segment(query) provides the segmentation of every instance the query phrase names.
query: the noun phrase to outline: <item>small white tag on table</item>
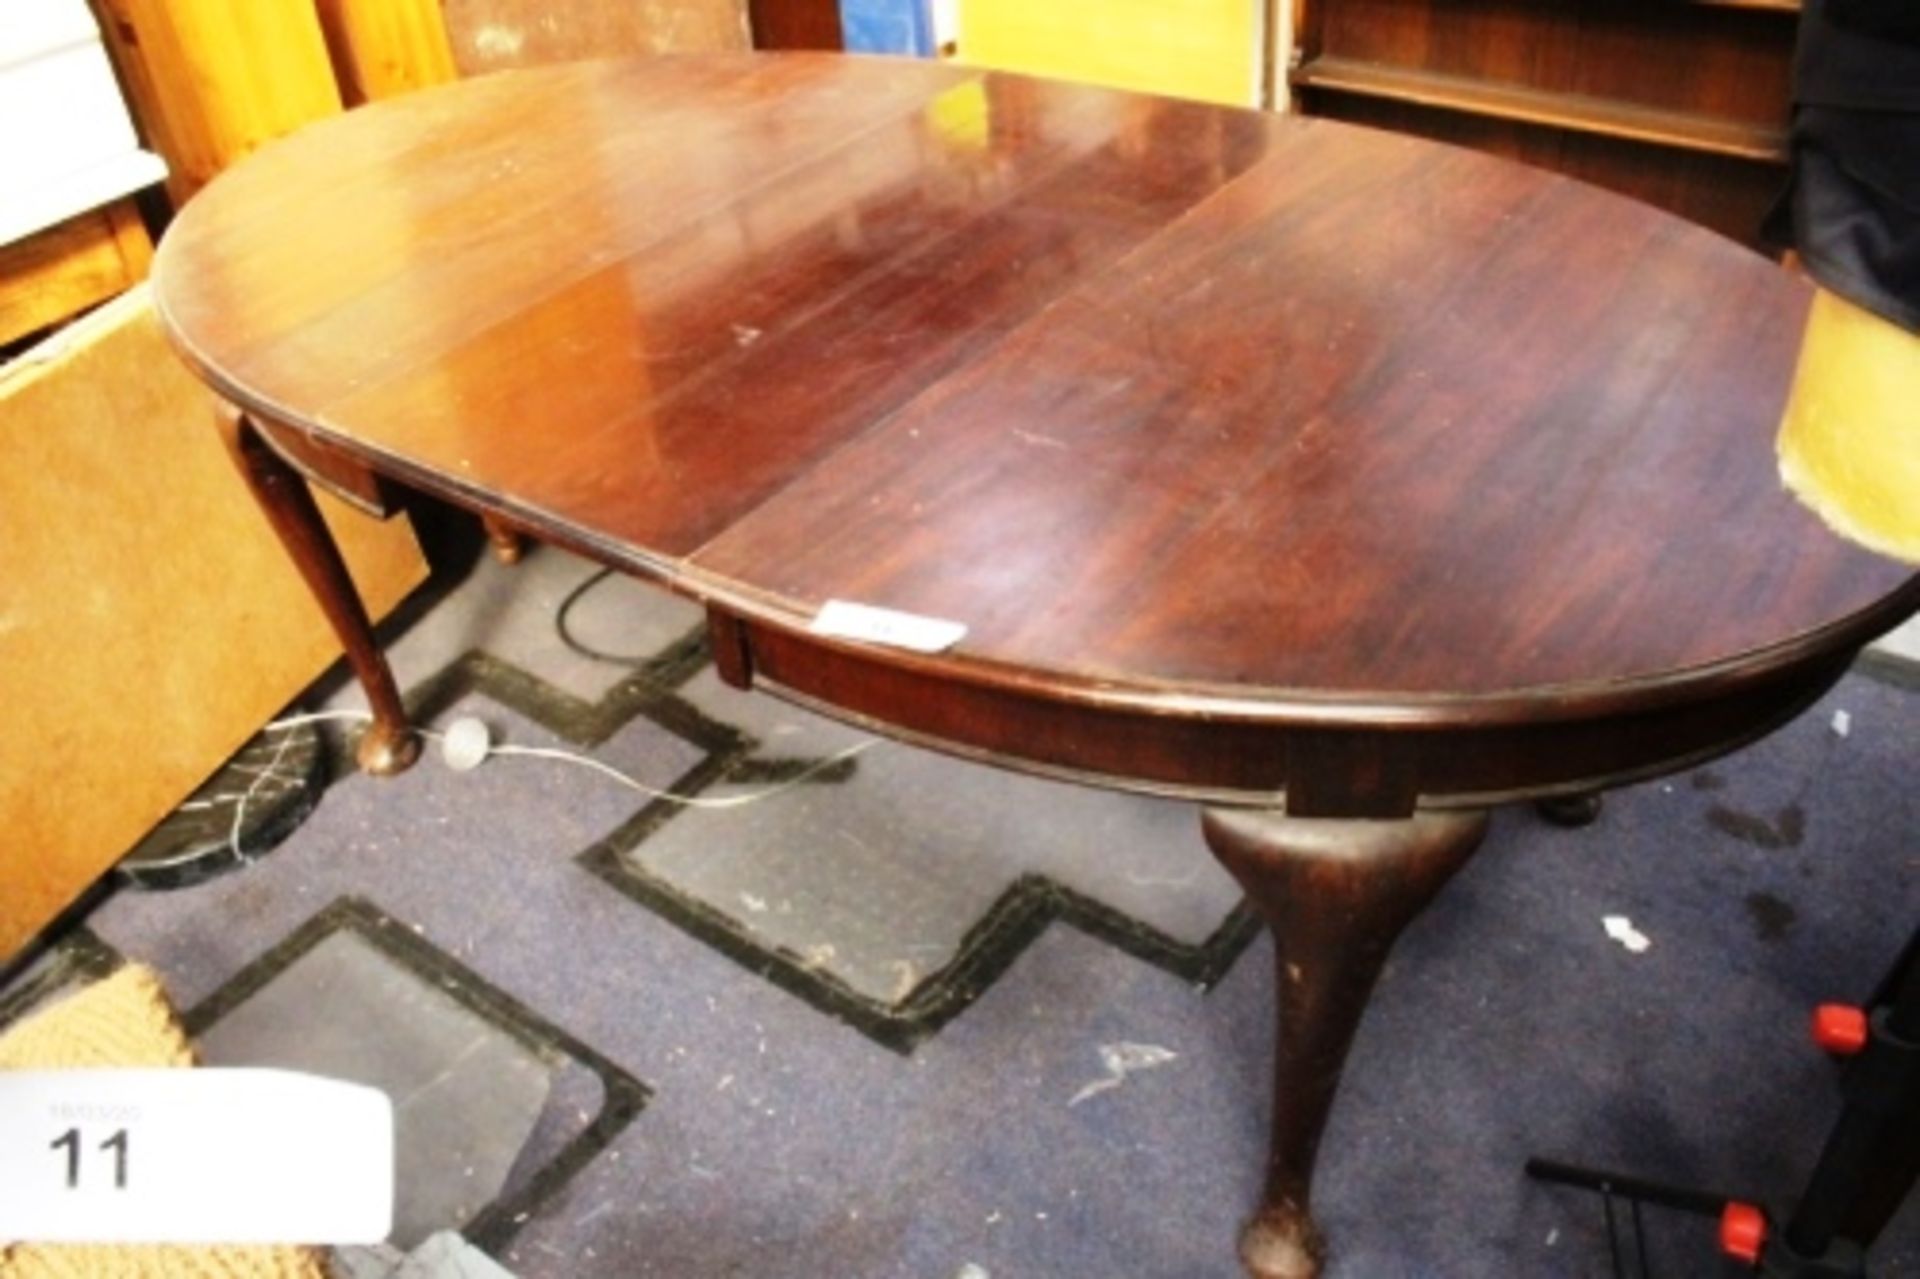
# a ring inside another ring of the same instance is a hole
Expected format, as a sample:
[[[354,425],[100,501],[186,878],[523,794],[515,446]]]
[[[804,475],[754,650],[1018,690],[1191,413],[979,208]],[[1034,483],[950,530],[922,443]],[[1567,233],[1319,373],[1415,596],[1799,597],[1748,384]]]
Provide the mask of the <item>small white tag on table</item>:
[[[0,1241],[49,1242],[357,1244],[382,1242],[392,1229],[394,1190],[393,1112],[385,1093],[360,1085],[277,1069],[108,1069],[0,1072]]]
[[[828,600],[809,624],[813,634],[864,641],[925,653],[938,653],[950,648],[965,635],[967,628],[963,623],[837,600]]]

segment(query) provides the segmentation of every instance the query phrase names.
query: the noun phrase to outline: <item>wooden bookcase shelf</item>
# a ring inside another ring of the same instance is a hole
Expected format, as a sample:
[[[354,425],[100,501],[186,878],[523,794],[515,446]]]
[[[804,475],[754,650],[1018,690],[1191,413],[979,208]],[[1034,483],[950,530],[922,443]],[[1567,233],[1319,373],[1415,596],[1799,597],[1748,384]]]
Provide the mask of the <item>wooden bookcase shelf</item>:
[[[1692,4],[1708,7],[1757,10],[1798,15],[1802,7],[1800,0],[1690,0]]]
[[[1783,185],[1797,0],[1611,0],[1606,4],[1545,5],[1529,0],[1300,0],[1288,84],[1301,111],[1455,142],[1548,168],[1654,203],[1759,248],[1762,219]]]
[[[1785,130],[1689,113],[1653,108],[1616,100],[1495,83],[1450,74],[1322,56],[1296,69],[1289,79],[1295,88],[1376,98],[1748,160],[1784,163],[1786,156]]]

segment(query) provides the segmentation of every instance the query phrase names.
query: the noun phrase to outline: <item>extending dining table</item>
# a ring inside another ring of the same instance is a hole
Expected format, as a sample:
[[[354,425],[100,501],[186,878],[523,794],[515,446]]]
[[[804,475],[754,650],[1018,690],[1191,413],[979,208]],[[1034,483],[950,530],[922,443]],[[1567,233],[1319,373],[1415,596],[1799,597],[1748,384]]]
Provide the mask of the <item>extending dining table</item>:
[[[720,675],[889,736],[1019,771],[1194,802],[1204,839],[1270,923],[1279,1021],[1267,1189],[1240,1243],[1255,1276],[1311,1276],[1325,1253],[1309,1204],[1314,1157],[1357,1024],[1392,941],[1481,841],[1492,805],[1574,796],[1680,769],[1753,741],[1801,712],[1844,673],[1858,649],[1920,606],[1920,578],[1833,535],[1781,490],[1771,449],[1812,292],[1769,260],[1645,205],[1518,164],[1389,132],[916,61],[793,53],[570,64],[477,79],[357,110],[264,148],[186,205],[159,249],[153,296],[177,349],[227,406],[243,472],[343,640],[375,716],[357,751],[368,772],[403,770],[418,740],[303,478],[380,515],[425,493],[701,602]],[[827,601],[859,603],[965,627],[957,644],[929,652],[814,629]]]

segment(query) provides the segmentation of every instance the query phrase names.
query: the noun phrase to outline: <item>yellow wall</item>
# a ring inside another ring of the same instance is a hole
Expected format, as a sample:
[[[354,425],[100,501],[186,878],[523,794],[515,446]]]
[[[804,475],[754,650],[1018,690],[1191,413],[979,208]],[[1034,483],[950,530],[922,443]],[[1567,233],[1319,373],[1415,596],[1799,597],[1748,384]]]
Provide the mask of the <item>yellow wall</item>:
[[[1243,106],[1257,106],[1264,6],[1260,0],[959,0],[958,59],[968,64]]]

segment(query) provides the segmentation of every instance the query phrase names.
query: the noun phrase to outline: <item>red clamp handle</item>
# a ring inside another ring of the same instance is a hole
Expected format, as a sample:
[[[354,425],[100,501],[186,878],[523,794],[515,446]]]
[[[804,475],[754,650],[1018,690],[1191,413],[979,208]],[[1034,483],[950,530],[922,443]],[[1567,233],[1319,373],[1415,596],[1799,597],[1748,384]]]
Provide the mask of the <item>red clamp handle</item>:
[[[1834,1055],[1847,1056],[1858,1054],[1867,1046],[1870,1036],[1867,1014],[1859,1008],[1840,1004],[1823,1004],[1816,1008],[1813,1019],[1812,1033],[1815,1043],[1824,1050]]]
[[[1765,1215],[1758,1206],[1731,1200],[1724,1208],[1720,1222],[1719,1239],[1721,1251],[1752,1266],[1758,1264],[1766,1242],[1768,1227]]]

